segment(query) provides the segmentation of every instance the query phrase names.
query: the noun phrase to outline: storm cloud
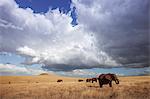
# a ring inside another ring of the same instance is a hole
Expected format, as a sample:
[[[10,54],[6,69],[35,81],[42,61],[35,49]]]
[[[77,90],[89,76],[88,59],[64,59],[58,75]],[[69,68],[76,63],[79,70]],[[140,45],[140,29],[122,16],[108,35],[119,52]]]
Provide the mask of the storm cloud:
[[[108,0],[95,0],[91,2],[90,0],[73,0],[77,10],[78,18],[78,23],[86,25],[86,29],[93,32],[97,39],[99,43],[98,47],[100,48],[115,60],[123,65],[132,65],[149,66],[149,14],[148,16],[149,8],[149,1],[147,0],[142,1],[140,0],[116,0],[112,1]]]
[[[66,14],[60,12],[59,9],[51,10],[51,9],[46,13],[34,13],[32,9],[28,8],[24,9],[19,7],[14,0],[1,0],[0,3],[0,52],[14,53],[27,58],[23,63],[28,65],[37,64],[43,64],[42,68],[45,69],[57,71],[66,71],[78,69],[91,68],[108,67],[129,66],[136,65],[149,66],[148,51],[149,42],[148,41],[148,0],[117,0],[113,1],[103,0],[86,1],[78,0],[73,0],[71,6],[76,7],[77,21],[78,25],[73,27],[71,23],[73,19],[70,17],[71,11]]]

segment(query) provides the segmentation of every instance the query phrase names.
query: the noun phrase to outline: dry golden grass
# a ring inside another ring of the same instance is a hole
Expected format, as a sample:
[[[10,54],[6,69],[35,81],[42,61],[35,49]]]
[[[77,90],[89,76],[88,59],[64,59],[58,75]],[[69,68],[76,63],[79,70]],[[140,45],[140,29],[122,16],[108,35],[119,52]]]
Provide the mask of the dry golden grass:
[[[119,86],[114,83],[113,82],[113,86],[111,89],[108,85],[104,85],[103,88],[99,88],[99,87],[98,83],[94,83],[78,82],[78,79],[83,79],[81,78],[75,78],[65,77],[54,75],[42,75],[40,76],[1,76],[0,79],[0,99],[150,99],[150,76],[146,76],[128,77],[119,77],[120,81],[120,82]],[[63,80],[63,82],[56,82],[58,78]]]

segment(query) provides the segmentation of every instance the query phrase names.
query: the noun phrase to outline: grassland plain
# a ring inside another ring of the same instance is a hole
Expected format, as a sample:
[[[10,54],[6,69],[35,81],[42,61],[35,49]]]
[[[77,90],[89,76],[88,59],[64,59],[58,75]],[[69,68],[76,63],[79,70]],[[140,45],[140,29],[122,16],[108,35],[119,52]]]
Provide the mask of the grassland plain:
[[[0,76],[0,99],[150,99],[150,76],[141,76],[123,77],[119,77],[120,83],[121,84],[117,85],[113,82],[113,87],[109,87],[108,85],[104,85],[103,88],[99,88],[99,84],[97,83],[86,83],[84,78],[76,78],[66,77],[50,74],[50,75],[30,76]],[[58,83],[57,81],[58,79],[62,79],[64,81]],[[78,79],[83,79],[84,81],[85,82],[78,82]]]

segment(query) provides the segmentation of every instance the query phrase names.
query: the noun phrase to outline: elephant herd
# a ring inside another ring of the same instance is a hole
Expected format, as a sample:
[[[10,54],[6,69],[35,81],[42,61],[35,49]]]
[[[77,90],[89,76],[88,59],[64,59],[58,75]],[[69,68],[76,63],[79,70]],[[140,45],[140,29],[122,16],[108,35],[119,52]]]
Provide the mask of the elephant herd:
[[[102,74],[97,77],[99,78],[90,78],[86,79],[86,82],[93,82],[91,83],[95,82],[99,82],[99,85],[101,89],[103,85],[108,84],[109,84],[110,87],[112,87],[112,81],[115,81],[116,84],[119,84],[119,80],[115,74],[107,73],[109,74]]]
[[[90,82],[94,83],[95,82],[99,82],[100,89],[101,88],[102,88],[103,85],[108,84],[109,84],[110,87],[112,87],[112,81],[115,81],[116,84],[119,84],[119,80],[116,75],[117,74],[113,74],[110,73],[106,74],[101,74],[96,78],[88,78],[87,77],[86,82]],[[63,80],[59,79],[58,78],[57,82],[63,82]],[[79,79],[78,82],[82,82],[85,80]]]

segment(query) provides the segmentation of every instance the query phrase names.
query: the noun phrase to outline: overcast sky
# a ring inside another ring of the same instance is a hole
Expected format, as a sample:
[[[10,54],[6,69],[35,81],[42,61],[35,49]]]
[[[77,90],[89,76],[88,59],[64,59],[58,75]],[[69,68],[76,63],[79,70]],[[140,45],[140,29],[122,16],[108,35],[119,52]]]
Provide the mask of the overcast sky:
[[[13,74],[18,71],[18,74],[37,74],[41,72],[56,72],[75,75],[81,72],[86,75],[89,73],[94,74],[99,72],[103,72],[104,67],[110,69],[106,72],[110,72],[121,73],[118,71],[123,71],[122,68],[127,68],[131,70],[137,70],[134,75],[140,74],[144,75],[150,74],[149,66],[149,27],[149,16],[148,18],[149,0],[112,0],[114,1],[106,0],[62,0],[44,0],[46,1],[38,0],[1,0],[0,3],[0,67],[1,75],[8,74]],[[116,70],[115,68],[121,68]]]

